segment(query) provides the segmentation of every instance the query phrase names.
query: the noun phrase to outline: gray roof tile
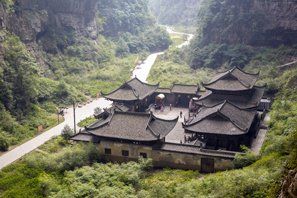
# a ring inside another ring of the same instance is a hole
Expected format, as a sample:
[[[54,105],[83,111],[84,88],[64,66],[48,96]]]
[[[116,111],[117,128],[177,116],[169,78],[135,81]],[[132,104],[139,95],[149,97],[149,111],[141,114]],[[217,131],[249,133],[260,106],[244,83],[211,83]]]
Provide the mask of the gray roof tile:
[[[259,73],[255,74],[246,73],[246,72],[242,70],[237,67],[235,67],[230,70],[224,72],[220,74],[215,77],[208,83],[203,84],[203,85],[206,89],[213,90],[222,90],[237,91],[248,90],[252,88],[255,84],[259,76]]]
[[[177,118],[173,120],[163,120],[155,117],[153,114],[143,113],[121,112],[115,111],[106,119],[109,122],[100,121],[100,120],[96,123],[103,123],[101,124],[95,124],[91,126],[86,128],[86,131],[96,136],[104,137],[121,139],[125,140],[140,141],[155,141],[164,137],[174,128],[177,122]]]
[[[173,84],[172,89],[171,87],[171,92],[174,93],[190,94],[194,94],[193,95],[198,93],[199,89],[199,86],[197,85],[193,85],[177,84]]]
[[[141,100],[145,98],[155,92],[159,85],[153,85],[147,84],[141,81],[137,78],[134,78],[129,81],[125,83],[117,89],[107,94],[102,93],[103,97],[107,98],[107,99],[115,101],[130,101]]]
[[[225,102],[210,108],[203,107],[196,117],[184,124],[184,128],[190,131],[204,133],[220,134],[229,135],[240,135],[244,134],[248,132],[251,125],[256,114],[256,110],[247,110],[241,109],[230,103],[226,101]]]
[[[239,95],[219,93],[213,93],[212,91],[208,91],[199,98],[195,103],[204,106],[208,107],[212,107],[225,101],[226,100],[240,108],[247,109],[259,107],[258,106],[264,94],[265,88],[263,87],[257,87],[255,86],[251,91],[251,93],[243,94]]]

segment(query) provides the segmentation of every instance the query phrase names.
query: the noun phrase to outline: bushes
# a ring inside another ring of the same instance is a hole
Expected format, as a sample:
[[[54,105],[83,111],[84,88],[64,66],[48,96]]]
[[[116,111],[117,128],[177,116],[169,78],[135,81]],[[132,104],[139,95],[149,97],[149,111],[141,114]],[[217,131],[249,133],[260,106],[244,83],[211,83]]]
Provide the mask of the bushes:
[[[7,138],[6,138],[2,136],[1,137],[1,133],[2,133],[4,132],[0,132],[0,151],[7,151],[9,146],[9,144],[7,140]]]
[[[239,154],[237,153],[234,160],[234,164],[235,168],[240,168],[245,167],[252,164],[253,163],[258,159],[258,156],[257,156],[248,148],[244,146],[241,147],[241,148],[244,152],[244,154]]]
[[[210,44],[202,47],[200,46],[195,46],[194,42],[191,47],[191,52],[189,57],[189,63],[191,67],[196,69],[200,67],[206,67],[215,69],[220,67],[225,64],[226,64],[232,67],[234,66],[243,67],[250,61],[253,55],[253,52],[251,47],[240,45],[213,44]]]
[[[86,118],[78,123],[79,128],[80,127],[83,127],[88,126],[95,123],[97,120],[98,119],[94,118],[94,116],[93,116]]]
[[[56,172],[63,172],[67,170],[72,170],[77,167],[81,167],[85,165],[89,165],[99,160],[99,152],[95,146],[91,144],[90,145],[78,144],[77,145],[65,147],[58,152],[54,154],[47,154],[43,152],[28,156],[25,160],[28,165],[35,168],[41,169],[45,171]]]
[[[63,129],[61,135],[65,140],[69,140],[74,134],[73,130],[68,126],[70,125],[66,125]]]
[[[141,163],[131,162],[124,164],[95,164],[91,166],[87,166],[71,171],[66,172],[62,182],[61,190],[59,192],[51,194],[51,197],[97,197],[137,197],[137,190],[140,186],[140,182],[146,168],[148,164],[151,164],[151,161],[143,159]]]

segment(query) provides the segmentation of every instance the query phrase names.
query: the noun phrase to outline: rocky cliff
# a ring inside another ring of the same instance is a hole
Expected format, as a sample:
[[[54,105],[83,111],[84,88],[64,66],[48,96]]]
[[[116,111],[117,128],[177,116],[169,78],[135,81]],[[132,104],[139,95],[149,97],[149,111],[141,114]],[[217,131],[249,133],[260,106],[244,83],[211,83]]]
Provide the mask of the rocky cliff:
[[[202,36],[202,42],[206,44],[211,42],[216,43],[241,44],[246,44],[256,46],[278,46],[283,44],[286,45],[293,45],[297,43],[297,18],[296,14],[297,10],[297,0],[275,0],[271,1],[263,0],[229,0],[217,1],[211,0],[213,1],[205,1],[204,6],[200,11],[198,19],[201,27],[200,31]]]
[[[96,12],[97,0],[79,0],[81,1],[73,0],[16,0],[12,6],[12,12],[4,8],[3,3],[0,2],[0,24],[2,30],[6,30],[15,34],[20,38],[22,42],[26,44],[27,48],[41,65],[41,73],[46,73],[48,70],[49,64],[43,53],[44,51],[50,53],[56,53],[66,47],[65,45],[69,44],[73,41],[71,37],[75,35],[75,37],[83,36],[92,39],[96,39],[98,34],[96,20]]]
[[[28,42],[35,41],[46,31],[51,28],[57,30],[72,30],[79,34],[93,38],[95,38],[97,34],[97,29],[95,17],[96,11],[96,0],[83,0],[79,1],[73,0],[16,0],[14,7],[15,12],[9,14],[6,18],[6,26],[8,30],[10,30],[19,36],[24,42]]]
[[[296,198],[297,196],[297,172],[293,170],[290,170],[286,177],[284,179],[282,183],[281,190],[279,195],[278,198]]]
[[[149,0],[149,2],[150,8],[153,14],[159,23],[167,25],[176,25],[195,26],[197,19],[197,15],[201,1],[202,0],[169,0],[171,1],[165,0]]]

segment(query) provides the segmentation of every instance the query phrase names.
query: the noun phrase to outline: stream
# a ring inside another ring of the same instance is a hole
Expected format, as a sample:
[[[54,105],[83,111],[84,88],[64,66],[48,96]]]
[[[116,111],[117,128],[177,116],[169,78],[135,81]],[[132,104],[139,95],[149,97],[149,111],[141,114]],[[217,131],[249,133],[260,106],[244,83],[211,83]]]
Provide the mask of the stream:
[[[167,51],[166,50],[164,51],[151,54],[140,64],[136,65],[135,69],[133,71],[131,78],[137,77],[137,78],[143,82],[147,82],[148,75],[158,56],[163,54]],[[178,48],[182,48],[190,44],[190,41],[193,39],[194,35],[192,34],[188,34],[186,33],[173,31],[173,29],[167,26],[165,26],[168,33],[170,34],[174,34],[183,35],[187,37],[187,40],[176,47]]]

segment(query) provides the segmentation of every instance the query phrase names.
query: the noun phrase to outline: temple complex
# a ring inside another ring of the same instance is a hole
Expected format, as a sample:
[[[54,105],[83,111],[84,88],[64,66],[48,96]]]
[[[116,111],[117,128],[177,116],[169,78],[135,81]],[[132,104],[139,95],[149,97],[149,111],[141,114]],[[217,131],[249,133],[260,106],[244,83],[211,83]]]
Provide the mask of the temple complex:
[[[75,141],[92,142],[97,144],[106,161],[121,162],[136,160],[140,157],[152,159],[155,167],[167,167],[198,170],[207,173],[234,168],[233,161],[235,154],[241,151],[241,144],[249,147],[257,136],[262,118],[261,100],[264,93],[264,88],[255,85],[260,73],[250,74],[236,67],[219,74],[208,83],[203,84],[206,91],[202,94],[198,85],[173,84],[171,88],[161,88],[157,85],[150,85],[135,78],[125,83],[117,89],[107,94],[101,94],[107,99],[113,101],[113,107],[105,110],[97,118],[97,122],[84,128],[71,139]],[[181,112],[186,110],[189,114]],[[169,116],[174,113],[175,117]]]

